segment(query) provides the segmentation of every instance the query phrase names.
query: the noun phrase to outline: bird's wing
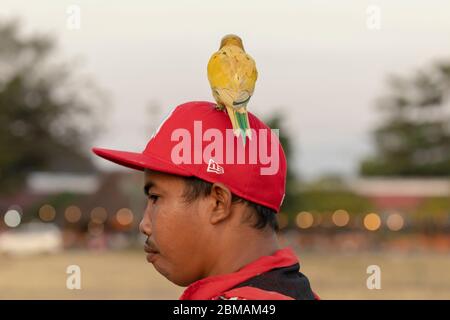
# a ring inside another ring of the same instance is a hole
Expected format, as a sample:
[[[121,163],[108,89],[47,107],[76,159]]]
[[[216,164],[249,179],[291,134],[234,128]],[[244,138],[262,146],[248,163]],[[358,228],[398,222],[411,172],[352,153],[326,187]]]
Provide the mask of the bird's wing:
[[[220,50],[213,54],[208,64],[208,78],[214,93],[215,89],[219,96],[226,94],[225,100],[236,102],[247,102],[253,93],[257,76],[257,72],[255,63],[253,59],[241,49],[235,46],[225,46]]]

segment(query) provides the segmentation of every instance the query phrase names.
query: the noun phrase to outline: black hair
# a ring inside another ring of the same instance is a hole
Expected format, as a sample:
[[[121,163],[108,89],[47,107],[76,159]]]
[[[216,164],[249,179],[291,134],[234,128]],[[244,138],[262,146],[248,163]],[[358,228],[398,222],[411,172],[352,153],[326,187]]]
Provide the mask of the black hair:
[[[251,214],[244,217],[244,223],[254,219],[252,226],[257,229],[263,229],[268,226],[277,233],[279,227],[276,215],[276,211],[267,207],[244,199],[232,193],[232,203],[236,203],[238,202],[247,204],[252,210]],[[183,195],[187,203],[191,203],[200,197],[206,197],[211,193],[213,184],[193,176],[191,177],[183,177],[186,185],[185,191]]]

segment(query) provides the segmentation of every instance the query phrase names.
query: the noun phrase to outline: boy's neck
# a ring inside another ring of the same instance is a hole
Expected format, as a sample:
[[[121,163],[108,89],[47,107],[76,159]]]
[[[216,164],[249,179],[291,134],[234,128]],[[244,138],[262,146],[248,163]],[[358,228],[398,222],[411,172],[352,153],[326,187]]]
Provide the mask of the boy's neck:
[[[243,233],[238,237],[235,236],[227,241],[223,241],[223,245],[217,248],[214,255],[215,257],[211,267],[205,276],[208,277],[223,274],[227,274],[235,272],[245,266],[261,257],[273,255],[276,251],[280,249],[276,233],[270,230],[266,231],[256,230],[254,229],[248,232]]]

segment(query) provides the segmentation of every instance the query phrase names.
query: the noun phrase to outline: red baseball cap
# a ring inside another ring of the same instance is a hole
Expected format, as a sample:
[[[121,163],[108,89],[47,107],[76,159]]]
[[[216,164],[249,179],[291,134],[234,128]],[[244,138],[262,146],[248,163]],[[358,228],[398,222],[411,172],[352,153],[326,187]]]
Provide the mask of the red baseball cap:
[[[99,156],[123,166],[143,171],[145,168],[166,173],[183,176],[194,176],[211,183],[220,182],[227,186],[231,192],[245,199],[270,208],[278,212],[284,199],[287,167],[285,155],[276,131],[271,129],[254,115],[248,111],[249,122],[252,131],[250,139],[246,138],[245,147],[240,136],[236,137],[233,133],[231,122],[225,111],[216,110],[216,103],[201,101],[194,101],[182,104],[174,108],[160,125],[150,139],[145,149],[140,153],[97,148],[92,148],[93,152]]]

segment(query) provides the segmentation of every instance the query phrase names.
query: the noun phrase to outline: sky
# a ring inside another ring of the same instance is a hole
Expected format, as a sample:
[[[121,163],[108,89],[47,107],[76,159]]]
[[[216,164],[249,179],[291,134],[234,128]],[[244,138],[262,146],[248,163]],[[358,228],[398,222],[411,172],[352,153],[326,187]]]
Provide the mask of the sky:
[[[292,137],[295,150],[294,160],[289,163],[301,177],[312,179],[328,173],[336,173],[349,177],[356,176],[360,160],[373,152],[371,133],[379,119],[374,100],[388,92],[386,81],[388,75],[397,74],[406,76],[438,59],[450,59],[450,1],[360,1],[234,1],[94,1],[43,1],[1,0],[0,17],[17,17],[22,21],[24,33],[42,32],[52,34],[58,43],[58,56],[67,61],[81,61],[74,68],[78,73],[91,78],[109,97],[104,120],[106,131],[91,143],[96,146],[129,151],[143,151],[152,130],[170,109],[186,101],[199,100],[213,100],[206,74],[206,65],[212,53],[218,50],[220,40],[225,34],[234,33],[243,38],[245,50],[256,60],[259,76],[254,94],[248,106],[249,110],[263,119],[276,112],[282,112],[286,116],[281,129]],[[80,7],[80,29],[73,30],[67,27],[69,16],[66,10],[71,4]],[[379,29],[368,28],[371,17],[370,5],[380,9]],[[94,157],[95,163],[104,169],[117,169],[116,165]],[[147,106],[157,103],[163,112],[149,115]]]

